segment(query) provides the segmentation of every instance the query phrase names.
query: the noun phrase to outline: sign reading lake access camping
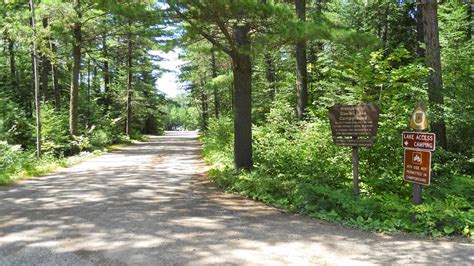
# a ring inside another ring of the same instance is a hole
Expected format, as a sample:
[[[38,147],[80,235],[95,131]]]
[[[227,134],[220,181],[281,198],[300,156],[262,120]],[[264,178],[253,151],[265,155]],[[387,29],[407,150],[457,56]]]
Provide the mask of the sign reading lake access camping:
[[[434,151],[435,149],[435,145],[436,135],[433,133],[429,133],[409,132],[403,132],[402,136],[403,136],[402,144],[403,148],[410,149],[416,149],[430,151]]]
[[[329,109],[329,115],[332,132],[333,140],[336,145],[343,146],[351,146],[356,147],[360,146],[364,147],[368,147],[374,144],[378,126],[379,114],[379,108],[373,104],[361,104],[357,105],[335,105]]]

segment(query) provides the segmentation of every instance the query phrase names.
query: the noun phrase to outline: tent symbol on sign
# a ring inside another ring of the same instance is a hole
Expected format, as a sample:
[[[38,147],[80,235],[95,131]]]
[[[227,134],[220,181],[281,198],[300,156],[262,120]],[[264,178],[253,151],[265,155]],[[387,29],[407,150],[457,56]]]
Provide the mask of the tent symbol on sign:
[[[412,160],[414,164],[420,164],[418,165],[422,164],[422,154],[418,152],[414,152],[416,153],[413,153],[413,157]]]

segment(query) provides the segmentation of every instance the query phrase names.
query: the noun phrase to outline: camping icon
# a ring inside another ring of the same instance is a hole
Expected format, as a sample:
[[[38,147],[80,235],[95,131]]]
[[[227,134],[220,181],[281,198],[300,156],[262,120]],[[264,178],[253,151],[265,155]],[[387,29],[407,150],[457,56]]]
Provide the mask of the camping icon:
[[[416,164],[421,165],[423,160],[422,159],[422,153],[418,152],[414,152],[413,155],[412,160],[413,164]]]

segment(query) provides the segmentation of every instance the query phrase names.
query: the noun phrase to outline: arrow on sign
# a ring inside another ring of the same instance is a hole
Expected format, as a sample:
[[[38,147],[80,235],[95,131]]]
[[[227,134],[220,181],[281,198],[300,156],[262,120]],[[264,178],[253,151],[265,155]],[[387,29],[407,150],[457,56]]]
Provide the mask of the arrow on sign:
[[[407,141],[404,142],[405,146],[408,146],[409,142]]]

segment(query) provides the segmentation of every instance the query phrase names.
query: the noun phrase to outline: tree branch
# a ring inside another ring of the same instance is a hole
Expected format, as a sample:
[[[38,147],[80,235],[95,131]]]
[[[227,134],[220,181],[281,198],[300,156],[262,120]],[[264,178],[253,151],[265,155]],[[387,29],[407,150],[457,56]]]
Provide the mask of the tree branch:
[[[204,31],[194,23],[192,22],[193,21],[181,12],[175,7],[170,5],[170,6],[174,11],[175,12],[194,29],[199,32],[199,34],[211,43],[226,53],[230,55],[232,54],[232,50],[228,48],[225,47],[209,34]]]

